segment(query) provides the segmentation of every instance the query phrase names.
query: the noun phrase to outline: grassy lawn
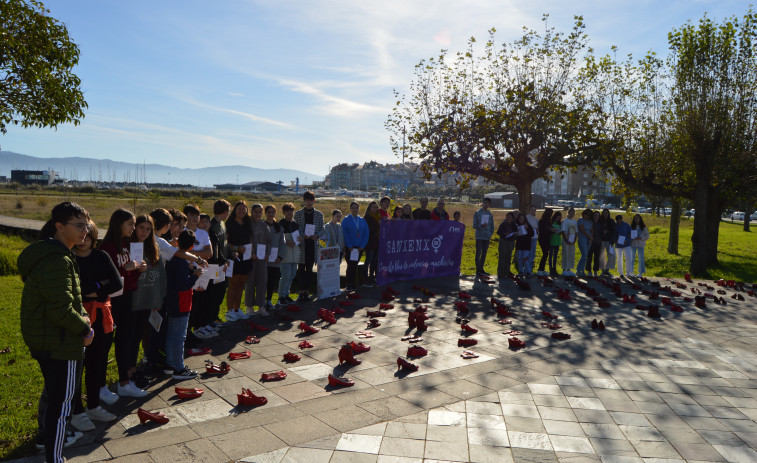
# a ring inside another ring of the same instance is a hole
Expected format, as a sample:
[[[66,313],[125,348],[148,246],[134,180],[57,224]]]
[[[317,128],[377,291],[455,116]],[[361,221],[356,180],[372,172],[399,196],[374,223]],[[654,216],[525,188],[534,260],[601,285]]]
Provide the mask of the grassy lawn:
[[[42,387],[42,381],[37,364],[30,356],[19,331],[19,310],[22,288],[22,284],[18,275],[0,276],[0,358],[0,411],[0,461],[35,454],[37,401]],[[757,282],[757,234],[743,232],[741,224],[722,222],[720,228],[720,268],[712,271],[711,277]],[[680,228],[680,255],[667,255],[668,219],[645,216],[645,220],[650,228],[651,236],[647,246],[647,276],[680,277],[688,270],[693,220],[682,220]],[[463,274],[470,275],[474,273],[475,245],[471,226],[473,213],[478,207],[473,205],[458,205],[453,203],[448,206],[448,211],[461,210],[463,222],[467,225],[461,269]],[[17,236],[0,235],[0,275],[15,273],[15,261],[18,254],[28,243]],[[119,206],[130,207],[125,199],[120,203],[97,204],[98,198],[66,198],[80,201],[85,207],[94,211],[97,222],[105,225],[110,211]],[[50,198],[43,206],[30,199],[22,200],[35,206],[23,207],[13,214],[30,218],[45,218],[41,211],[48,211],[59,198]],[[496,275],[498,238],[495,234],[489,249],[486,270]],[[317,207],[322,211],[330,212],[334,208],[348,209],[349,199],[319,201]],[[111,351],[107,383],[112,384],[117,378],[113,352]],[[136,208],[142,213],[158,206],[157,202],[146,200]],[[180,207],[192,199],[173,199],[166,204],[164,200],[160,206]],[[494,210],[495,224],[499,225],[505,214],[503,210]],[[212,207],[212,200],[206,200],[200,204],[206,210]],[[285,200],[279,199],[274,203],[280,205]],[[220,312],[225,313],[225,302]],[[248,204],[256,201],[251,197]],[[537,249],[537,263],[540,256]],[[299,203],[293,201],[297,208]]]

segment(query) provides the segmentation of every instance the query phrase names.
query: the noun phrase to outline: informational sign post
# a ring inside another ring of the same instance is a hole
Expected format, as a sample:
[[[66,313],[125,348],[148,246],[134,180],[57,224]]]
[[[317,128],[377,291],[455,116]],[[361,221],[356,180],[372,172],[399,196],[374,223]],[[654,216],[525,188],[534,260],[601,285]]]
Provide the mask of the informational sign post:
[[[459,276],[461,261],[465,226],[458,222],[446,220],[441,221],[423,220],[382,221],[380,230],[377,284],[384,285],[395,281],[448,276]]]
[[[336,246],[317,249],[318,255],[317,288],[318,294],[318,298],[326,298],[336,296],[341,294],[340,283],[340,248]]]

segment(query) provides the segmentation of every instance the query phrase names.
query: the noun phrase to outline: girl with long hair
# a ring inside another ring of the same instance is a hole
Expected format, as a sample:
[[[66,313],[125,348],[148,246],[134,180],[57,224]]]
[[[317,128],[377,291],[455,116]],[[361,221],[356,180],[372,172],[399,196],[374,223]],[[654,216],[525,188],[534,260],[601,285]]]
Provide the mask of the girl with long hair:
[[[546,275],[545,266],[548,260],[552,233],[552,221],[553,209],[546,207],[538,223],[538,243],[542,253],[539,264],[537,275]]]
[[[646,243],[650,236],[649,231],[640,215],[636,214],[632,219],[631,228],[631,242],[632,256],[630,268],[633,270],[633,263],[636,259],[636,256],[638,252],[638,258],[637,277],[642,277],[646,270],[644,254]]]
[[[375,280],[378,263],[379,239],[379,234],[381,218],[377,201],[371,201],[368,206],[364,218],[368,224],[369,232],[369,239],[365,249],[366,253],[364,269],[364,286],[376,286]]]
[[[137,317],[132,309],[133,292],[137,287],[137,281],[141,272],[147,271],[147,263],[143,261],[137,262],[132,259],[130,253],[131,236],[135,229],[135,217],[131,212],[125,209],[118,209],[111,214],[108,230],[101,244],[100,249],[108,254],[118,270],[123,282],[123,294],[111,298],[111,310],[116,327],[114,339],[116,363],[118,368],[119,384],[117,388],[118,395],[128,397],[144,397],[148,393],[135,384],[132,377],[136,366],[136,358],[132,362],[134,340],[137,335]]]
[[[250,316],[241,309],[241,300],[247,278],[251,268],[251,260],[242,260],[245,252],[245,246],[251,244],[251,220],[246,202],[242,200],[235,203],[229,217],[225,222],[228,244],[230,251],[230,264],[233,265],[231,278],[227,292],[227,304],[226,321],[247,320]]]

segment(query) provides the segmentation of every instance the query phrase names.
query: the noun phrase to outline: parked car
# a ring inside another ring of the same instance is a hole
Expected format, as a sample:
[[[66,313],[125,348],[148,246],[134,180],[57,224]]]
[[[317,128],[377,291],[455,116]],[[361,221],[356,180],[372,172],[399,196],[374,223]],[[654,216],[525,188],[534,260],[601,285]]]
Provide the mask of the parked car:
[[[750,221],[754,221],[757,220],[757,211],[756,211],[752,213],[750,217]]]
[[[732,213],[731,218],[733,220],[743,221],[745,216],[745,213],[740,211],[736,211]]]

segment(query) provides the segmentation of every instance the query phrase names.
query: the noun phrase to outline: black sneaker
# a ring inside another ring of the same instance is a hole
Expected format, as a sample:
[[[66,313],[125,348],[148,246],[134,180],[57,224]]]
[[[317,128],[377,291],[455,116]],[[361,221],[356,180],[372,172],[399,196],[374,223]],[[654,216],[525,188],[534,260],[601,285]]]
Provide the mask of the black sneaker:
[[[185,366],[183,370],[180,371],[174,370],[172,378],[178,380],[186,380],[196,378],[199,372],[192,370]]]
[[[149,381],[143,372],[138,370],[134,374],[131,379],[134,383],[139,389],[147,389],[150,385]]]

